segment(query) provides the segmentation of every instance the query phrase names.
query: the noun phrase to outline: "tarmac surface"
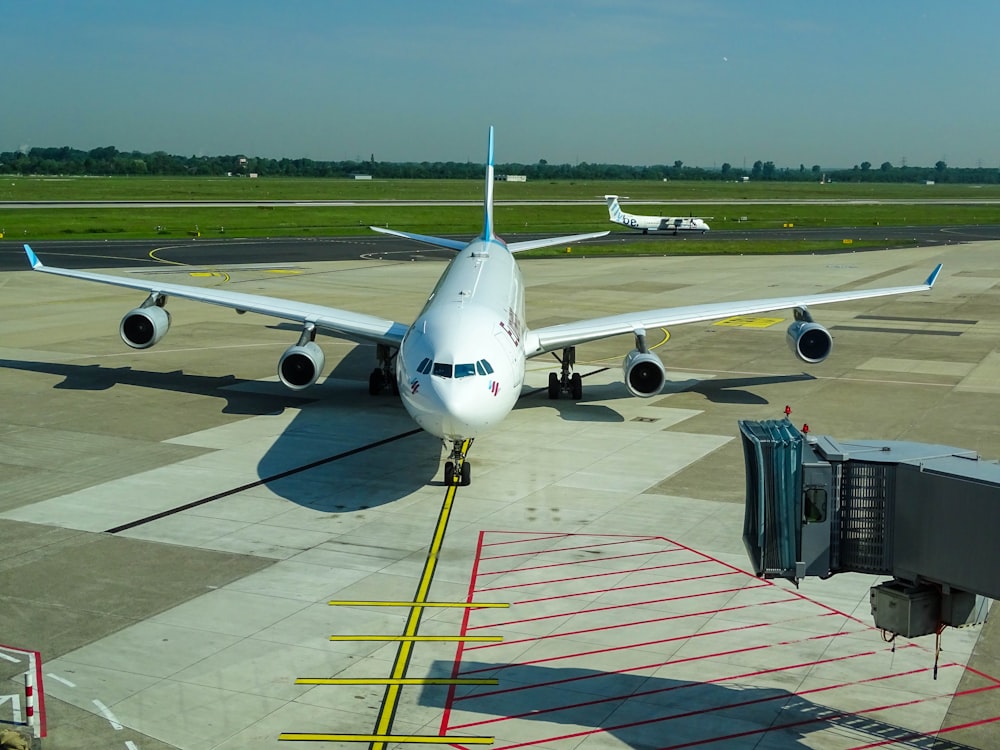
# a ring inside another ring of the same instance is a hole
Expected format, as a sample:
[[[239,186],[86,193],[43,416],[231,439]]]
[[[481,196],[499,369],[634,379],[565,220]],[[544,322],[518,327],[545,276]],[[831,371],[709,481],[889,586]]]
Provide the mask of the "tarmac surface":
[[[339,260],[370,259],[403,261],[444,260],[450,258],[451,252],[403,239],[369,232],[355,237],[300,238],[263,238],[209,237],[165,242],[152,240],[32,241],[31,246],[45,263],[72,268],[104,268],[157,267],[181,264],[201,267],[234,266]],[[885,248],[888,243],[907,242],[924,247],[1000,239],[1000,225],[914,225],[817,228],[786,228],[770,230],[713,230],[705,234],[691,233],[675,236],[667,232],[640,233],[615,230],[605,238],[590,241],[576,248],[578,252],[594,246],[626,246],[630,254],[640,254],[646,248],[657,255],[663,255],[665,243],[695,243],[722,239],[729,240],[786,241],[790,239],[839,242],[850,240],[855,251]],[[0,272],[22,270],[27,264],[21,243],[3,240],[0,244]],[[524,240],[546,235],[503,233],[507,241]],[[468,241],[468,234],[454,238]]]
[[[0,272],[0,602],[0,644],[41,653],[48,748],[133,747],[140,750],[287,747],[278,737],[323,738],[321,747],[398,746],[417,740],[466,746],[570,748],[1000,748],[1000,624],[944,632],[936,678],[934,637],[886,643],[872,626],[867,594],[874,577],[842,575],[793,587],[754,578],[741,542],[744,484],[736,420],[779,418],[789,404],[793,423],[839,438],[912,440],[974,449],[989,460],[1000,456],[995,404],[1000,385],[1000,242],[978,243],[805,257],[564,258],[524,262],[529,326],[674,304],[917,283],[940,261],[945,268],[932,292],[819,307],[811,311],[835,336],[834,354],[823,365],[802,367],[783,342],[790,311],[736,325],[696,324],[649,336],[668,369],[669,383],[656,399],[631,399],[621,382],[620,362],[633,343],[625,336],[578,348],[578,369],[585,375],[583,401],[548,401],[542,391],[553,359],[533,360],[521,403],[504,424],[472,446],[473,485],[450,489],[441,484],[441,445],[413,425],[396,399],[366,395],[374,349],[323,338],[328,376],[311,390],[293,394],[276,383],[276,361],[299,333],[283,322],[172,299],[172,331],[153,350],[132,352],[117,338],[118,321],[143,295],[26,271]],[[410,321],[443,271],[442,263],[360,258],[353,259],[156,268],[174,281],[301,299]],[[26,664],[20,652],[0,650],[0,727],[17,721],[14,702]],[[88,267],[149,272],[95,259]]]

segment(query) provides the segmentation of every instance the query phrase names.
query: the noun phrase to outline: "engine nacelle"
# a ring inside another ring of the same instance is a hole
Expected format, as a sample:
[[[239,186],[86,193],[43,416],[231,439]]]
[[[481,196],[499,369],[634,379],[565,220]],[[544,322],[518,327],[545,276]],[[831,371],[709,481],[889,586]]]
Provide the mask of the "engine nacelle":
[[[278,377],[284,385],[293,390],[302,390],[314,384],[321,374],[325,364],[325,356],[320,347],[313,341],[294,345],[285,350],[278,363]]]
[[[641,352],[637,349],[633,349],[626,356],[623,362],[623,367],[625,384],[629,392],[634,396],[646,398],[657,395],[661,390],[665,382],[666,372],[664,367],[658,356],[650,352]]]
[[[810,364],[816,364],[824,361],[829,355],[832,349],[832,338],[828,330],[819,324],[812,321],[798,320],[790,325],[787,331],[787,342],[793,353],[801,360]]]
[[[122,319],[119,330],[122,340],[129,346],[136,349],[146,349],[159,342],[169,329],[170,321],[170,314],[163,306],[151,305],[130,310]]]

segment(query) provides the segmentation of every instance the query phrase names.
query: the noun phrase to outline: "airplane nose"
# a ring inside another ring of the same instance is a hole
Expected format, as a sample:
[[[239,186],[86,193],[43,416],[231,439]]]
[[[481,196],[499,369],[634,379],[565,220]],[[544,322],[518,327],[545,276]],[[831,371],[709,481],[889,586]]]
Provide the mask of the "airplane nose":
[[[446,432],[453,437],[475,437],[486,425],[488,416],[483,410],[481,404],[464,389],[447,389],[447,392],[439,393],[443,414],[443,426]]]

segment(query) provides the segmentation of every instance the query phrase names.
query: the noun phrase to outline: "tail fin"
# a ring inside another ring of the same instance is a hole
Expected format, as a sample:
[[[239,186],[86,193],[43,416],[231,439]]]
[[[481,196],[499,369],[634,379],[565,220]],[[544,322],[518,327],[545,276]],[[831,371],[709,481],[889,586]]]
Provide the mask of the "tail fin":
[[[494,233],[494,216],[493,212],[494,194],[494,127],[490,126],[489,133],[484,204],[484,224],[480,239],[487,241],[497,239]],[[581,234],[505,243],[509,251],[514,253],[527,250],[572,243],[605,236],[608,231]],[[460,251],[466,248],[470,243],[455,240],[399,231],[381,227],[370,226],[373,231],[409,239],[444,248]]]
[[[490,125],[488,140],[488,153],[486,171],[486,177],[484,205],[484,224],[481,237],[485,240],[491,240],[494,236],[493,207],[494,183],[494,127]]]
[[[608,207],[610,220],[616,222],[621,222],[622,215],[622,211],[619,205],[617,195],[604,195]]]

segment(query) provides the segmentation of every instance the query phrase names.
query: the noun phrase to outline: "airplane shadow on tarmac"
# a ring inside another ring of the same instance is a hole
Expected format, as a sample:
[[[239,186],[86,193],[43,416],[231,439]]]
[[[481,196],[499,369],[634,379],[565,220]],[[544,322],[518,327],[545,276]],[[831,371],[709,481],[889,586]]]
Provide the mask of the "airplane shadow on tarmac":
[[[217,376],[206,376],[187,374],[180,370],[168,372],[145,371],[129,367],[109,367],[98,364],[73,364],[4,359],[0,359],[0,368],[48,374],[65,378],[52,387],[59,390],[105,391],[121,385],[206,396],[225,399],[221,413],[251,416],[281,414],[287,406],[299,406],[312,399],[299,397],[291,393],[270,395],[252,394],[223,390],[228,387],[249,382],[233,375]]]
[[[692,380],[668,382],[661,395],[672,393],[688,392],[699,393],[713,403],[736,405],[765,405],[769,403],[767,399],[746,389],[752,387],[815,380],[815,377],[807,373],[788,375],[751,376],[716,379]]]
[[[628,392],[623,382],[601,383],[588,383],[585,378],[583,386],[583,400],[574,401],[564,396],[558,400],[548,400],[546,388],[538,388],[524,392],[516,408],[537,408],[543,406],[556,409],[563,420],[572,421],[605,422],[621,422],[625,420],[617,410],[600,402],[636,398]],[[798,374],[736,377],[723,379],[668,381],[661,392],[652,398],[661,398],[676,393],[688,392],[699,393],[713,403],[737,405],[765,405],[769,403],[767,399],[747,389],[754,387],[814,380],[814,376],[804,373]]]
[[[276,381],[242,379],[234,375],[209,376],[186,373],[182,370],[164,372],[91,364],[56,363],[0,358],[0,368],[48,374],[63,378],[53,389],[106,392],[120,385],[196,395],[224,401],[221,414],[251,417],[280,417],[290,408],[298,410],[289,422],[276,422],[270,437],[252,431],[262,446],[255,477],[247,477],[247,484],[262,483],[279,496],[300,505],[331,513],[348,512],[392,503],[428,485],[443,485],[440,475],[441,441],[416,427],[397,397],[387,393],[374,397],[368,394],[367,379],[375,360],[372,346],[355,346],[342,358],[325,378],[304,392],[292,392]],[[556,408],[564,421],[623,422],[620,412],[599,401],[631,398],[622,383],[585,383],[583,401],[546,399],[545,389],[525,390],[516,409]],[[711,400],[733,403],[758,403],[756,395],[743,391],[743,387],[812,379],[809,375],[789,375],[669,383],[665,392],[687,390],[703,393]],[[141,417],[137,410],[129,416]]]
[[[497,686],[479,687],[456,693],[456,700],[448,701],[448,687],[422,686],[418,704],[440,708],[450,705],[452,712],[448,734],[526,739],[523,727],[509,732],[506,719],[545,722],[550,726],[538,726],[538,737],[529,743],[552,747],[558,740],[577,745],[590,736],[607,733],[635,750],[689,746],[766,747],[770,750],[801,750],[814,747],[815,734],[825,730],[851,734],[856,743],[894,744],[939,750],[973,750],[969,746],[926,735],[869,716],[831,708],[783,689],[749,686],[735,677],[721,684],[586,669],[471,662],[462,662],[458,677],[500,679]],[[429,678],[451,678],[454,662],[435,661],[430,667]],[[472,723],[463,723],[462,710],[480,714]]]
[[[323,512],[348,512],[393,502],[438,479],[441,441],[416,428],[398,398],[388,393],[375,397],[368,395],[367,376],[375,362],[372,347],[354,347],[321,382],[298,394],[277,382],[242,379],[233,375],[207,376],[186,373],[182,370],[163,372],[90,364],[55,363],[0,358],[0,369],[42,373],[62,377],[53,389],[87,391],[110,391],[121,385],[202,396],[222,401],[221,414],[251,417],[280,417],[290,408],[298,410],[289,422],[275,422],[273,436],[253,431],[262,449],[255,476],[246,477],[246,484],[262,483],[282,498]],[[141,407],[134,407],[129,418],[141,418]],[[108,410],[115,408],[114,397],[109,394]]]

